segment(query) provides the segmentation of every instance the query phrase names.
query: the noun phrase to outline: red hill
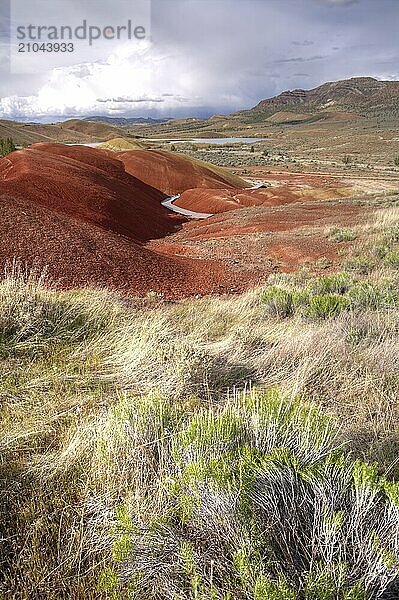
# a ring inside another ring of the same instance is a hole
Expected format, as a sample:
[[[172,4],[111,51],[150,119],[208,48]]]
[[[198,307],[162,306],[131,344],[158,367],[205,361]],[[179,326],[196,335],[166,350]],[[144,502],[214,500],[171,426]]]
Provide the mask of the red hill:
[[[126,171],[154,188],[161,190],[167,195],[173,195],[192,188],[244,188],[250,186],[244,180],[213,165],[180,154],[176,152],[141,150],[128,151],[116,153],[117,157],[124,162]]]
[[[122,162],[97,149],[80,146],[67,146],[60,144],[40,143],[23,150],[17,151],[0,160],[0,194],[7,194],[22,200],[28,198],[33,203],[83,220],[129,237],[137,241],[144,241],[163,236],[174,231],[178,221],[160,204],[164,194],[125,172]]]
[[[250,206],[262,205],[267,201],[266,197],[258,190],[226,189],[216,189],[199,188],[195,189],[190,189],[184,192],[174,203],[176,206],[196,212],[215,214]]]
[[[159,254],[144,245],[146,240],[163,236],[176,229],[181,220],[160,205],[163,194],[125,172],[121,162],[102,151],[83,147],[67,147],[55,144],[38,144],[28,149],[15,152],[0,160],[0,270],[8,262],[16,258],[29,266],[48,267],[50,276],[63,287],[78,287],[92,285],[121,289],[140,296],[152,290],[163,294],[167,297],[175,298],[189,295],[228,291],[232,287],[239,289],[248,286],[249,278],[241,273],[233,273],[226,267],[215,261],[199,260]]]

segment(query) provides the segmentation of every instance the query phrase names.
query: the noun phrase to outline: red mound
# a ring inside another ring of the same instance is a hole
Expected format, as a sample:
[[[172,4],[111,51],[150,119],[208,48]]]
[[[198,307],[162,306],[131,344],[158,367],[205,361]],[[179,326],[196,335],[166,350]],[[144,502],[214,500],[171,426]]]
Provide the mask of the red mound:
[[[237,189],[225,189],[221,190],[209,189],[192,189],[186,191],[173,203],[182,208],[197,212],[216,214],[224,212],[252,206],[277,206],[299,202],[306,200],[316,200],[317,198],[310,195],[305,195],[301,191],[293,189],[287,186],[278,187],[263,189],[245,190]]]
[[[190,221],[178,232],[161,240],[154,240],[149,243],[150,248],[165,255],[172,254],[187,257],[196,257],[211,258],[223,261],[227,265],[235,264],[235,268],[249,269],[260,277],[271,271],[293,271],[307,263],[316,268],[315,262],[322,258],[337,266],[342,260],[340,253],[351,244],[344,242],[338,243],[330,239],[328,232],[331,227],[353,227],[369,222],[376,207],[354,204],[350,199],[326,202],[293,203],[275,207],[255,206],[228,211],[201,221]]]
[[[0,267],[3,271],[5,263],[16,257],[26,264],[40,268],[48,266],[50,276],[58,281],[63,288],[93,285],[122,289],[140,296],[152,290],[171,298],[176,298],[198,293],[227,292],[232,288],[243,289],[249,285],[249,277],[234,273],[216,261],[200,261],[160,255],[113,232],[29,201],[0,195]]]
[[[363,205],[345,204],[341,202],[311,202],[304,204],[292,204],[283,206],[271,207],[259,206],[213,216],[203,221],[191,221],[185,224],[183,229],[170,238],[171,243],[177,239],[192,240],[199,239],[203,241],[208,239],[225,238],[231,238],[237,235],[278,232],[296,231],[300,229],[307,230],[310,234],[315,227],[341,226],[346,227],[359,222],[369,211]]]
[[[173,203],[177,206],[196,212],[214,214],[228,211],[250,206],[261,205],[265,203],[266,199],[258,190],[224,189],[214,189],[196,188],[187,190]]]
[[[163,236],[174,231],[179,220],[159,204],[165,195],[125,172],[122,162],[97,149],[80,146],[65,146],[61,144],[40,143],[23,150],[15,152],[0,160],[0,194],[5,194],[21,200],[28,198],[31,202],[125,235],[137,241],[143,241]]]
[[[93,285],[122,289],[138,295],[151,291],[160,292],[171,299],[199,293],[223,292],[247,287],[252,279],[248,275],[234,272],[219,262],[161,255],[144,246],[143,241],[170,233],[180,221],[159,205],[163,194],[126,173],[121,162],[98,150],[49,144],[39,144],[28,149],[12,153],[0,161],[0,270],[9,261],[17,258],[29,266],[48,267],[50,276],[65,288]]]
[[[115,155],[124,163],[126,171],[154,188],[161,190],[167,195],[175,195],[191,188],[244,188],[249,185],[242,179],[218,168],[174,152],[142,150],[132,150],[134,151],[119,152]]]

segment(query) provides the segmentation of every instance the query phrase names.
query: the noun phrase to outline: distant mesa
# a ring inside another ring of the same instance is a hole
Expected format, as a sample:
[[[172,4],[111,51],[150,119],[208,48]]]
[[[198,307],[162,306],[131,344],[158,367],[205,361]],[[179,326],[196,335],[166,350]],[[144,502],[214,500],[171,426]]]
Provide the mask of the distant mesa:
[[[248,110],[241,111],[234,116],[243,122],[260,120],[261,118],[268,119],[282,112],[298,113],[298,122],[303,114],[309,113],[313,115],[320,113],[339,113],[344,118],[348,113],[353,117],[359,117],[365,114],[369,116],[396,114],[399,97],[399,81],[382,81],[369,77],[355,77],[349,79],[325,83],[313,89],[308,90],[298,89],[285,91],[278,95],[261,101],[254,107]]]

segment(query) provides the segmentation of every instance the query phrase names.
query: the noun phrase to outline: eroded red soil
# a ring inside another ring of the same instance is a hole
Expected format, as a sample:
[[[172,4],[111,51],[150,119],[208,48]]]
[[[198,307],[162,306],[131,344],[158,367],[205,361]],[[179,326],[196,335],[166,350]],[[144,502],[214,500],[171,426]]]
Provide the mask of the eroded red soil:
[[[248,189],[244,190],[238,188],[218,189],[190,189],[183,192],[175,202],[177,206],[197,212],[209,213],[214,214],[251,206],[276,206],[300,202],[315,201],[349,196],[352,192],[351,186],[339,179],[328,176],[311,175],[291,173],[262,173],[262,180],[268,187],[252,190]]]
[[[48,267],[50,277],[64,287],[94,285],[122,289],[138,295],[153,291],[162,293],[167,297],[176,298],[193,294],[220,293],[244,289],[253,281],[253,275],[233,270],[219,261],[199,261],[188,258],[161,255],[143,245],[148,239],[168,235],[182,223],[182,219],[160,206],[164,194],[140,181],[124,171],[123,164],[100,150],[75,146],[71,147],[52,144],[39,144],[24,150],[15,152],[0,161],[0,269],[4,268],[5,263],[16,258],[30,266]]]
[[[356,205],[347,200],[313,202],[282,205],[277,207],[256,206],[222,213],[201,221],[193,221],[186,223],[180,231],[164,239],[152,241],[148,246],[162,253],[191,257],[216,259],[239,268],[250,267],[253,273],[264,274],[272,270],[293,271],[304,264],[317,262],[321,258],[333,265],[341,260],[340,252],[346,248],[349,244],[330,241],[328,231],[333,227],[356,227],[369,221],[374,209],[363,205]]]
[[[160,204],[165,195],[124,171],[123,163],[101,151],[88,147],[41,143],[23,150],[17,151],[0,160],[0,193],[22,200],[28,198],[32,203],[61,212],[127,236],[136,241],[144,241],[171,233],[182,220],[173,215]]]
[[[169,196],[181,193],[188,189],[197,188],[216,188],[245,187],[250,185],[228,171],[216,168],[212,169],[204,163],[195,160],[178,153],[164,151],[135,150],[131,151],[114,153],[123,163],[127,172],[153,187],[162,191]]]
[[[262,281],[274,270],[291,271],[322,258],[334,265],[340,261],[339,251],[346,246],[330,240],[328,227],[354,227],[369,220],[373,208],[346,198],[327,200],[339,188],[345,197],[348,192],[343,183],[332,177],[274,173],[270,175],[271,187],[254,190],[240,189],[228,173],[224,176],[173,153],[134,151],[118,153],[85,147],[43,143],[15,152],[0,160],[0,267],[15,258],[40,268],[47,267],[51,278],[64,288],[92,285],[121,289],[140,296],[154,290],[169,298],[181,298],[189,295],[241,291]],[[194,211],[220,213],[201,221],[188,221],[162,207],[161,202],[168,190],[177,191],[184,191],[178,203]],[[137,171],[137,177],[125,170]]]

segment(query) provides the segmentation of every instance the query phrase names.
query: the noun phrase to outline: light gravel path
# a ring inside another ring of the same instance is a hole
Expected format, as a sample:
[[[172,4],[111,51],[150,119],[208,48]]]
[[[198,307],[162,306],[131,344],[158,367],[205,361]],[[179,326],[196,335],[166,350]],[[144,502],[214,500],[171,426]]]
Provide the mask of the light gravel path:
[[[162,205],[172,211],[182,215],[195,219],[206,219],[214,215],[210,213],[201,213],[188,210],[174,205],[174,202],[180,197],[180,193],[174,196],[168,197],[161,202]],[[245,189],[258,189],[264,186],[264,182],[258,181],[251,187]],[[254,181],[249,181],[252,183]]]

